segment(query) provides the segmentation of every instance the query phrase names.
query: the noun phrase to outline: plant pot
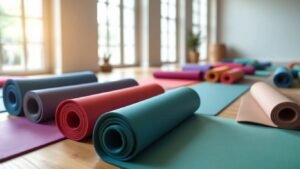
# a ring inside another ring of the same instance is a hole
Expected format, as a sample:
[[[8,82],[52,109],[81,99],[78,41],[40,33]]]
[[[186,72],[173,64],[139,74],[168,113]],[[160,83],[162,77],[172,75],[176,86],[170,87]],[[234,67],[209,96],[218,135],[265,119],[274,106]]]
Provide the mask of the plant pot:
[[[189,57],[190,63],[198,63],[199,62],[199,58],[200,56],[199,52],[194,50],[190,50],[189,53]]]
[[[210,44],[209,47],[209,61],[212,63],[216,63],[221,61],[225,58],[226,54],[226,48],[224,44]]]

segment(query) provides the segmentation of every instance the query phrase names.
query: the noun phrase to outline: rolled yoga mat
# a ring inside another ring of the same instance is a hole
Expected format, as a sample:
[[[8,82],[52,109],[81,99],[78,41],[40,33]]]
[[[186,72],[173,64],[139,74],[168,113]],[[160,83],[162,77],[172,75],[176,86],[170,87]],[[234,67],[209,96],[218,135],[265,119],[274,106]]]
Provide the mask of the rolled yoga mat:
[[[284,88],[288,88],[292,86],[293,84],[293,76],[289,69],[288,69],[285,67],[278,67],[275,71],[273,75],[273,82],[277,87]]]
[[[0,131],[1,135],[0,140],[0,162],[37,149],[39,148],[64,139],[64,137],[55,125],[54,123],[40,124],[36,124],[29,121],[25,118],[21,117],[15,117],[13,118],[9,118],[4,121],[0,121]]]
[[[258,63],[259,62],[255,59],[245,58],[237,58],[232,61],[235,63],[237,63],[247,65],[254,65]]]
[[[97,78],[95,74],[93,72],[85,71],[87,72],[82,72],[65,74],[60,76],[55,76],[42,78],[32,79],[28,79],[8,80],[5,84],[5,85],[3,89],[3,93],[4,103],[6,110],[12,115],[20,116],[24,114],[23,109],[23,98],[27,91],[33,90],[49,88],[74,85],[86,83],[97,82]]]
[[[215,68],[220,67],[226,66],[230,68],[230,69],[237,68],[242,68],[245,66],[243,64],[233,63],[218,63],[214,64],[214,66]]]
[[[154,72],[153,75],[156,78],[160,78],[173,79],[177,79],[194,80],[201,80],[202,74],[204,72],[198,71],[162,71],[158,70]]]
[[[138,81],[140,85],[143,85],[155,83],[160,85],[165,89],[167,90],[176,88],[185,86],[189,86],[194,84],[199,83],[199,80],[191,80],[175,79],[159,79],[152,77],[145,79],[139,79]]]
[[[287,66],[289,69],[293,69],[295,66],[300,65],[300,62],[292,62],[287,65]]]
[[[241,124],[229,119],[209,117],[195,114],[149,146],[143,151],[139,153],[136,157],[128,161],[121,161],[110,158],[103,158],[103,160],[120,168],[135,169],[224,169],[297,169],[300,165],[299,156],[300,148],[299,144],[300,140],[300,133],[297,131],[289,131],[253,125]]]
[[[274,127],[284,128],[291,129],[300,129],[300,108],[298,104],[300,101],[300,94],[294,95],[290,95],[288,97],[277,91],[273,88],[265,83],[261,82],[256,82],[258,83],[253,84],[250,90],[250,95],[246,95],[243,99],[240,108],[237,119],[237,121],[246,122],[250,122],[257,123]]]
[[[221,66],[223,67],[218,67],[210,70],[206,72],[205,77],[205,79],[206,81],[215,83],[219,82],[220,78],[222,73],[224,73],[229,70],[230,70],[230,68],[226,66]]]
[[[244,77],[244,71],[240,68],[236,68],[232,69],[226,72],[221,75],[221,83],[228,84],[232,84],[237,82],[243,79]]]
[[[242,68],[245,74],[248,75],[255,75],[255,68],[252,66],[245,66]]]
[[[205,72],[213,68],[213,66],[211,65],[207,65],[191,64],[185,64],[182,68],[183,71],[198,71]]]
[[[99,118],[96,123],[93,134],[93,142],[97,153],[102,159],[110,161],[114,160],[127,161],[133,158],[146,148],[186,119],[194,114],[200,105],[200,98],[192,89],[184,87],[184,88],[175,89],[166,93],[140,102],[126,107],[109,112]]]
[[[24,98],[24,104],[23,104],[25,116],[31,121],[37,123],[46,122],[44,121],[54,120],[55,111],[60,102],[64,100],[69,99],[86,96],[94,94],[97,94],[130,87],[136,86],[139,84],[135,80],[131,79],[125,79],[123,80],[116,81],[101,83],[93,83],[85,84],[70,86],[54,88],[47,89],[35,90],[27,92]]]
[[[300,70],[296,69],[292,69],[291,72],[292,76],[297,79],[299,78],[299,76]]]
[[[106,112],[132,104],[149,98],[163,93],[164,89],[160,86],[156,84],[151,84],[149,85],[133,87],[105,93],[94,95],[73,99],[67,100],[61,103],[58,108],[56,114],[56,123],[61,132],[68,138],[74,140],[78,141],[86,138],[91,136],[94,125],[98,117]]]

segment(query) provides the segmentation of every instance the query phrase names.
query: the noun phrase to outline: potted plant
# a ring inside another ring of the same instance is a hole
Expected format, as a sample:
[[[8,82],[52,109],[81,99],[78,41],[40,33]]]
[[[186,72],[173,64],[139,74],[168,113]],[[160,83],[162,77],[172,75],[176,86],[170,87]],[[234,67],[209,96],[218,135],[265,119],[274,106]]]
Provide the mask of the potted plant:
[[[199,61],[200,53],[199,55],[198,47],[200,46],[201,42],[201,32],[194,34],[193,32],[189,32],[188,34],[187,41],[187,46],[189,50],[189,61],[192,63],[198,63]]]
[[[111,56],[110,54],[105,54],[103,58],[103,62],[104,62],[102,66],[100,67],[102,72],[111,72],[112,71],[112,67],[110,63],[109,63]]]

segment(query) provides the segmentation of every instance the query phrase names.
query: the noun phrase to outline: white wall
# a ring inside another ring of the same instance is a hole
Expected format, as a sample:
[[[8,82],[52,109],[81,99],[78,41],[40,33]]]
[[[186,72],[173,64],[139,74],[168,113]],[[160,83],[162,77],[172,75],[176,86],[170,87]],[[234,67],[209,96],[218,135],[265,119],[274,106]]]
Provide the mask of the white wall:
[[[219,40],[227,45],[233,51],[228,54],[232,57],[249,57],[264,60],[285,61],[300,59],[300,0],[219,0]]]
[[[54,28],[53,33],[53,46],[56,70],[56,73],[66,72],[70,72],[86,70],[98,71],[99,68],[98,63],[98,45],[97,40],[98,36],[97,27],[97,0],[54,0],[53,3],[53,9],[54,15],[52,23]]]

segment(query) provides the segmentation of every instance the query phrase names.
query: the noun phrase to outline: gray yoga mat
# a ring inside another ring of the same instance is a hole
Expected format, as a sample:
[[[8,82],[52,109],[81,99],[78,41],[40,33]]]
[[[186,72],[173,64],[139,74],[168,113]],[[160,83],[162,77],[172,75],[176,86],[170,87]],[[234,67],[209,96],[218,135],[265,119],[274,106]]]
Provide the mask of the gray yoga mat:
[[[54,88],[47,89],[35,90],[27,92],[24,98],[24,102],[23,106],[24,108],[24,112],[27,118],[31,121],[37,123],[46,122],[44,121],[54,120],[55,111],[60,102],[64,100],[69,99],[101,93],[131,87],[139,85],[134,79],[125,79],[123,80],[114,81],[102,83],[93,83],[85,84],[70,86]]]
[[[33,90],[49,88],[74,85],[86,83],[97,82],[97,78],[95,74],[94,73],[89,71],[84,72],[70,73],[58,76],[54,76],[41,78],[31,79],[22,79],[8,80],[5,84],[3,89],[3,93],[4,103],[6,110],[12,115],[20,116],[24,114],[23,109],[23,98],[27,91]]]

